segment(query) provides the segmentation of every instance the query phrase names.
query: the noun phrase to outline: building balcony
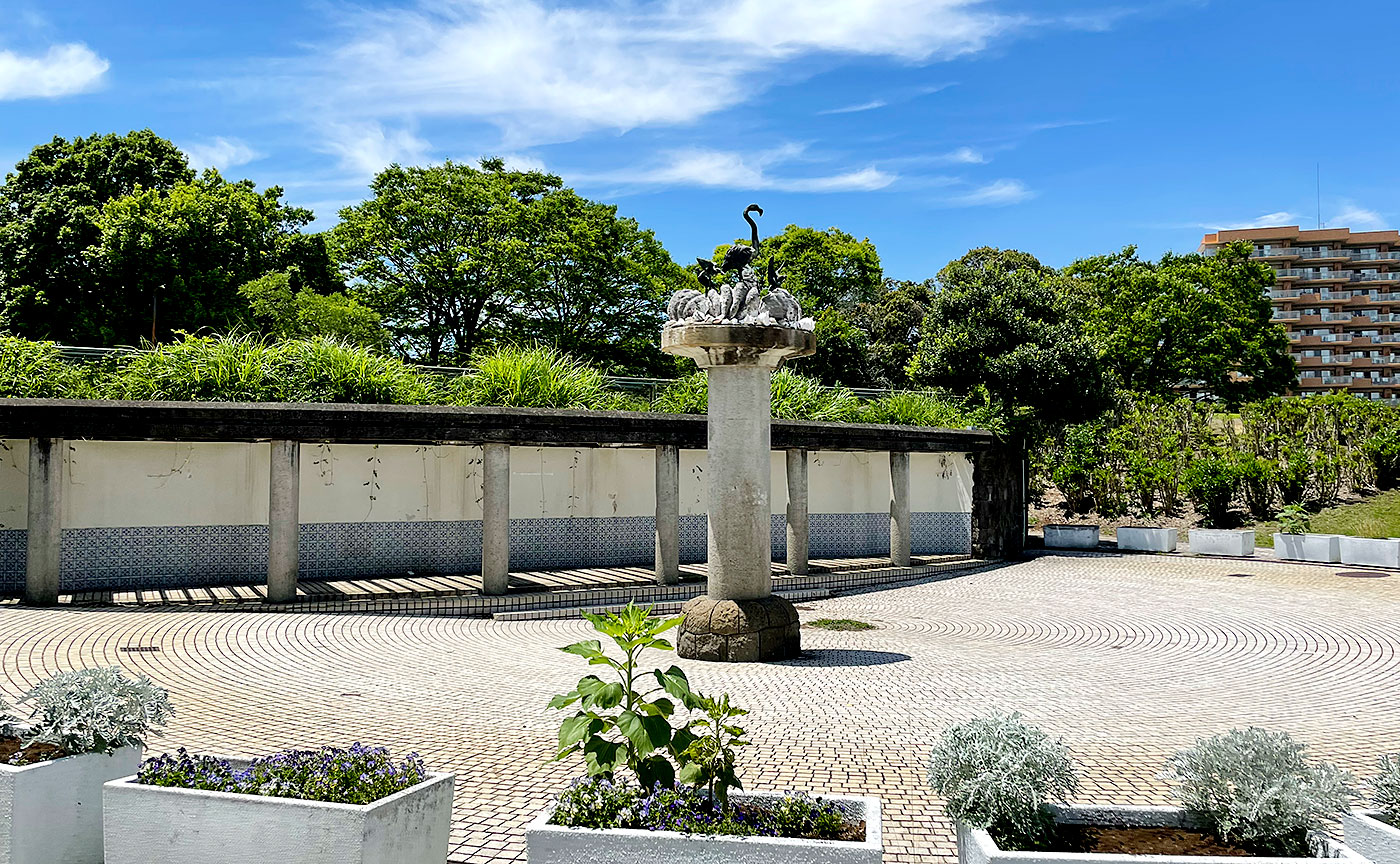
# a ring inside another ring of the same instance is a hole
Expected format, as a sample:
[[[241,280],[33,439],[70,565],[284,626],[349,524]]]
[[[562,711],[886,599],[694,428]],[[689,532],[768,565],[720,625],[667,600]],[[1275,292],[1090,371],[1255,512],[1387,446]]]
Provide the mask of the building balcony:
[[[1347,291],[1333,292],[1331,291],[1322,291],[1319,295],[1320,299],[1324,301],[1345,301],[1349,300],[1354,296],[1352,291]]]
[[[1354,317],[1358,317],[1349,312],[1323,312],[1319,317],[1322,322],[1327,323],[1350,323]]]
[[[1299,321],[1302,316],[1301,312],[1294,311],[1274,310],[1271,320],[1278,321]]]
[[[1268,291],[1268,296],[1272,299],[1285,299],[1298,297],[1302,292],[1296,289],[1272,289]]]
[[[1336,260],[1343,261],[1352,260],[1348,249],[1295,249],[1296,257],[1301,260]]]
[[[1383,273],[1358,273],[1352,274],[1351,282],[1395,282],[1400,283],[1400,272],[1387,272]]]
[[[1353,339],[1353,335],[1345,333],[1331,333],[1327,334],[1320,334],[1319,338],[1322,343],[1350,343]]]
[[[1396,261],[1400,260],[1400,251],[1383,252],[1368,250],[1348,250],[1349,254],[1350,260],[1359,262],[1370,261]]]
[[[1351,274],[1340,270],[1325,271],[1303,270],[1297,278],[1299,282],[1348,282],[1352,281]]]

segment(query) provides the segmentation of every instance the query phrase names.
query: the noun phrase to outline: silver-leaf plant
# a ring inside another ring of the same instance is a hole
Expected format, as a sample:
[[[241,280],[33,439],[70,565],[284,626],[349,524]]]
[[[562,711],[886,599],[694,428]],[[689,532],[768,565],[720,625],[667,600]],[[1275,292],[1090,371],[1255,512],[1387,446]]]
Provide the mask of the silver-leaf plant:
[[[1328,762],[1309,758],[1304,745],[1283,734],[1252,727],[1236,729],[1203,740],[1169,757],[1162,777],[1172,784],[1172,795],[1189,811],[1200,817],[1215,835],[1259,855],[1311,857],[1310,834],[1326,830],[1327,823],[1349,808],[1355,795],[1355,781],[1349,773]]]
[[[995,713],[949,727],[934,746],[929,765],[929,781],[934,790],[947,800],[947,812],[954,818],[975,827],[985,828],[1002,849],[1028,850],[1047,847],[1054,837],[1054,821],[1046,806],[1050,802],[1065,803],[1079,788],[1071,757],[1063,744],[1038,728],[1022,721],[1019,714]]]
[[[60,673],[42,681],[24,695],[16,704],[30,706],[31,714],[21,740],[25,746],[40,743],[53,745],[72,755],[88,753],[110,753],[127,746],[144,746],[147,736],[158,735],[173,713],[167,692],[141,673],[129,679],[119,667],[112,666]]]
[[[1369,783],[1372,803],[1392,825],[1400,826],[1400,754],[1382,756],[1378,762],[1379,772]]]

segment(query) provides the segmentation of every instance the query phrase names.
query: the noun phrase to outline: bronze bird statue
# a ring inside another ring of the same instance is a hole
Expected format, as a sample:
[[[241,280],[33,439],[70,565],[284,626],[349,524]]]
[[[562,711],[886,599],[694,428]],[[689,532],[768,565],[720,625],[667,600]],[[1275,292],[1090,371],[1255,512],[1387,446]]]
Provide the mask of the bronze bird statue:
[[[717,287],[714,276],[718,275],[718,268],[712,260],[704,258],[697,258],[696,262],[698,270],[697,274],[697,278],[701,285],[707,289],[713,289]]]
[[[762,208],[756,204],[751,204],[744,211],[742,215],[751,228],[751,242],[750,246],[734,245],[725,254],[721,267],[724,271],[736,271],[753,262],[759,250],[760,242],[757,224],[749,214],[755,212],[760,216],[764,215]]]

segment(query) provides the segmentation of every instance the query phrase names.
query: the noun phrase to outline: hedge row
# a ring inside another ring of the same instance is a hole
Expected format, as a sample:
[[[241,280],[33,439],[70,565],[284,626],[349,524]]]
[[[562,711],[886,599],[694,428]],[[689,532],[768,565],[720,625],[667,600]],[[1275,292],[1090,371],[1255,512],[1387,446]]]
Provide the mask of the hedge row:
[[[269,341],[251,336],[192,336],[145,351],[77,365],[62,358],[56,345],[0,335],[0,397],[249,402],[336,402],[378,404],[435,404],[705,413],[707,395],[704,374],[698,372],[668,385],[653,402],[616,390],[602,371],[544,346],[511,346],[477,357],[466,376],[446,377],[363,348],[324,338]],[[784,419],[882,423],[1000,430],[995,414],[986,408],[967,408],[932,393],[899,393],[864,401],[845,388],[832,388],[787,370],[779,370],[773,380],[773,414]]]

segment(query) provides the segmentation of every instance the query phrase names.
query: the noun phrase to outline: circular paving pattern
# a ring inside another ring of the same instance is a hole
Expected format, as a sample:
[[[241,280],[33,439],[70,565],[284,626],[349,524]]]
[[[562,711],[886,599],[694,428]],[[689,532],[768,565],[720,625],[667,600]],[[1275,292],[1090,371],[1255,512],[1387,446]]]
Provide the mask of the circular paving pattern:
[[[1160,804],[1167,792],[1156,776],[1165,755],[1205,734],[1248,723],[1285,730],[1364,777],[1379,753],[1400,751],[1400,577],[1347,579],[1338,568],[1170,557],[1049,556],[949,579],[799,604],[803,619],[852,618],[879,625],[859,633],[803,628],[804,657],[783,663],[735,666],[681,661],[698,690],[730,692],[746,708],[753,745],[742,757],[748,787],[877,794],[884,802],[887,862],[952,860],[952,835],[938,802],[925,788],[923,763],[931,741],[948,723],[994,708],[1018,711],[1067,741],[1080,761],[1083,801]],[[557,720],[543,705],[586,672],[581,661],[553,649],[585,637],[586,624],[569,620],[511,622],[400,616],[73,609],[38,610],[0,608],[0,691],[11,697],[52,671],[109,663],[146,673],[170,689],[179,714],[167,735],[153,746],[238,754],[357,740],[421,752],[431,767],[458,771],[452,861],[523,860],[522,827],[575,772],[575,764],[549,762]]]

